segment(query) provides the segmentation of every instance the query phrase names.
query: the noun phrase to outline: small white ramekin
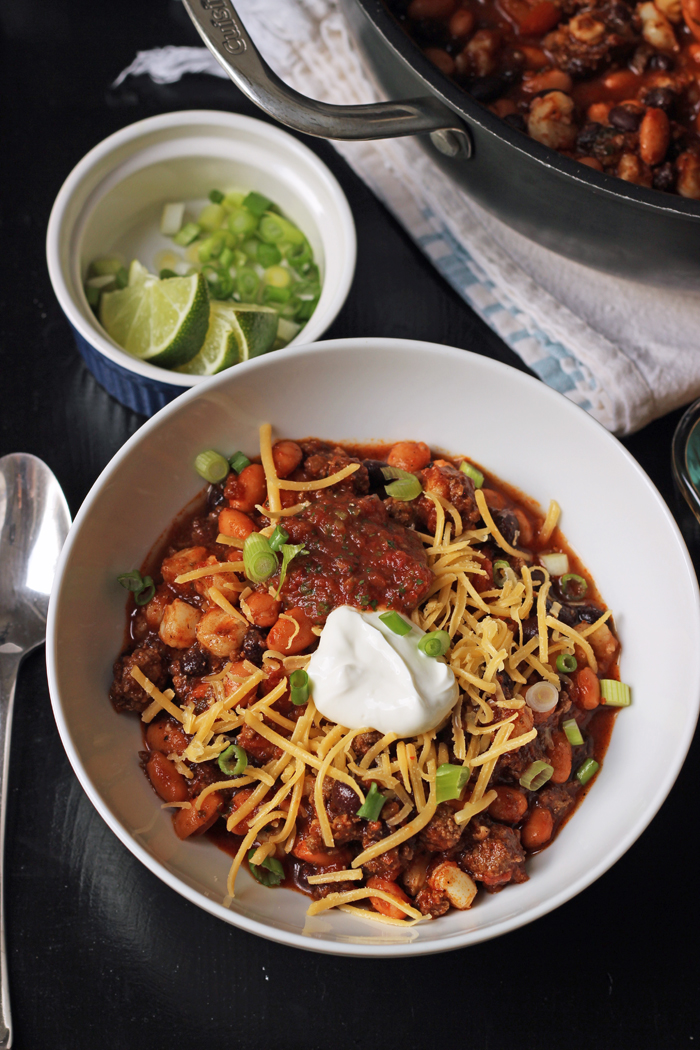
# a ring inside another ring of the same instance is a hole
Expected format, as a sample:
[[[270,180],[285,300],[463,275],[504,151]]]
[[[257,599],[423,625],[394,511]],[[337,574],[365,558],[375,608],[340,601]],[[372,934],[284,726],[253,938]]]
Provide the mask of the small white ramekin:
[[[270,197],[300,227],[311,244],[322,275],[322,293],[314,314],[291,343],[313,342],[328,328],[344,303],[353,278],[356,258],[356,232],[348,201],[334,176],[313,152],[290,134],[268,123],[233,113],[189,110],[160,115],[134,123],[100,142],[77,164],[61,188],[52,209],[47,232],[48,269],[55,294],[73,330],[79,350],[91,372],[112,396],[133,410],[149,416],[185,390],[200,383],[203,377],[178,374],[136,359],[120,348],[104,331],[87,302],[82,282],[91,259],[108,254],[119,232],[138,222],[140,216],[167,200],[205,197],[212,187],[232,185],[254,189]]]

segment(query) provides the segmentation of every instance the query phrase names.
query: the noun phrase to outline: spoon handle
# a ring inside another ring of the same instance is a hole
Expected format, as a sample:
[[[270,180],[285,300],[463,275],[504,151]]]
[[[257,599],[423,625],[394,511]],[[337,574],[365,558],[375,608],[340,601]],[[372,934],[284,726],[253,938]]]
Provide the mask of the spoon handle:
[[[0,1050],[9,1050],[12,1043],[12,1028],[5,937],[4,901],[4,846],[10,748],[10,734],[16,681],[22,653],[0,653],[0,755],[2,759],[2,768],[0,780]]]

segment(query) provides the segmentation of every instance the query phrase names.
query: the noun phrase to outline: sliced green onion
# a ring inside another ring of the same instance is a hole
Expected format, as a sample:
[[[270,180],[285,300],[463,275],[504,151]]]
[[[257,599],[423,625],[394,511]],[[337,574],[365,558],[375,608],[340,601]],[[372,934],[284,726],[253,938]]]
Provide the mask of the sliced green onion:
[[[468,767],[446,763],[439,766],[436,772],[436,790],[438,803],[454,799],[458,799],[470,776],[470,771]]]
[[[581,746],[584,742],[583,737],[580,731],[578,724],[574,718],[565,720],[561,725],[570,744],[574,746]]]
[[[88,276],[99,276],[110,275],[114,278],[118,271],[123,268],[123,262],[121,258],[115,257],[108,257],[99,259],[90,263],[88,270]]]
[[[224,456],[214,450],[208,450],[199,454],[196,458],[194,464],[196,471],[207,481],[212,484],[222,481],[229,474],[229,462]]]
[[[232,210],[227,221],[227,225],[229,230],[233,235],[241,237],[246,237],[254,231],[257,227],[258,223],[257,219],[250,211],[243,207],[237,207]]]
[[[190,222],[185,224],[173,238],[175,243],[182,247],[187,247],[197,239],[201,232],[201,227],[196,223]]]
[[[219,232],[213,234],[202,241],[198,251],[198,258],[201,263],[207,263],[214,259],[218,259],[222,252],[225,246],[225,237],[223,233]]]
[[[294,705],[299,706],[306,703],[309,697],[309,680],[307,672],[299,668],[291,674],[289,679],[290,685],[291,700]]]
[[[294,244],[288,243],[280,246],[286,260],[297,270],[313,260],[312,252],[308,242],[305,240],[299,244]]]
[[[493,579],[494,585],[498,588],[503,588],[505,584],[508,580],[513,583],[517,582],[517,576],[511,565],[504,559],[498,559],[493,562]]]
[[[554,771],[553,767],[544,761],[539,760],[531,763],[519,781],[520,785],[527,790],[536,791],[551,779]]]
[[[581,785],[585,785],[598,771],[600,767],[598,762],[588,757],[582,764],[577,771],[576,776]]]
[[[232,297],[234,290],[234,280],[230,273],[225,267],[211,263],[207,263],[202,267],[202,272],[208,283],[208,288],[211,298],[219,300],[225,300]]]
[[[156,588],[150,575],[143,578],[143,589],[138,593],[134,595],[134,600],[137,605],[140,606],[146,605],[152,599],[155,594]]]
[[[444,655],[449,648],[451,641],[449,634],[443,630],[437,630],[425,634],[418,643],[418,649],[430,657],[438,657]]]
[[[559,699],[559,693],[556,688],[552,683],[545,681],[539,681],[530,686],[525,693],[525,698],[526,702],[530,708],[538,713],[547,713],[555,708]]]
[[[125,267],[121,267],[117,272],[115,276],[116,284],[118,289],[125,289],[128,285],[128,272]]]
[[[236,451],[230,459],[229,461],[231,469],[239,474],[252,462],[240,451]]]
[[[288,542],[289,535],[278,523],[275,527],[269,539],[269,545],[273,551],[279,551],[282,546]]]
[[[176,272],[168,268],[164,268],[159,271],[159,279],[162,280],[173,278],[178,276]]]
[[[568,600],[578,600],[583,598],[586,594],[588,590],[588,583],[584,578],[577,574],[571,573],[567,573],[559,579],[559,588],[564,597]]]
[[[565,674],[572,674],[577,668],[577,662],[576,657],[572,654],[567,654],[563,653],[558,655],[556,661],[556,667],[559,672]]]
[[[118,575],[117,580],[125,589],[135,593],[143,589],[143,580],[141,574],[137,569],[132,571]]]
[[[243,207],[253,214],[258,219],[270,208],[271,200],[259,193],[252,191],[243,199]]]
[[[260,283],[260,278],[254,270],[245,267],[237,270],[236,281],[236,287],[243,302],[251,302],[255,300]]]
[[[204,229],[210,232],[219,230],[226,215],[225,210],[219,203],[210,203],[204,207],[198,216],[197,220],[199,225]]]
[[[276,244],[287,242],[294,244],[301,244],[304,240],[304,235],[298,228],[279,215],[267,213],[260,220],[258,233],[261,239],[267,243]]]
[[[245,750],[238,745],[233,744],[220,754],[217,761],[218,766],[223,773],[230,776],[237,776],[243,773],[247,766],[248,762],[248,756]]]
[[[304,322],[309,320],[317,306],[319,297],[317,296],[312,299],[307,301],[302,301],[296,309],[294,316],[298,322]],[[394,498],[402,498],[397,496]]]
[[[631,706],[631,691],[629,686],[616,680],[600,679],[600,690],[603,701],[607,706],[622,707]]]
[[[459,470],[469,476],[474,484],[475,488],[479,489],[483,486],[484,480],[484,474],[471,464],[465,461],[460,464]]]
[[[215,204],[222,204],[225,199],[224,194],[218,190],[214,189],[210,191],[208,196],[210,201]]]
[[[381,467],[381,472],[385,480],[400,479],[409,479],[415,476],[414,475],[400,468],[386,465]]]
[[[278,287],[273,285],[265,284],[263,291],[263,301],[265,304],[272,303],[280,303],[285,304],[291,299],[291,291],[287,288]]]
[[[252,864],[252,857],[256,854],[257,847],[252,847],[248,853],[248,860],[251,873],[256,880],[264,886],[269,887],[279,886],[285,877],[285,872],[282,863],[276,858],[272,856],[267,856],[260,866]]]
[[[243,551],[244,572],[247,578],[256,583],[262,582],[274,574],[278,568],[278,561],[276,553],[271,550],[267,538],[258,533],[251,533],[245,540]]]
[[[385,796],[380,793],[377,788],[376,782],[373,781],[364,802],[361,807],[357,810],[356,815],[365,819],[372,821],[376,821],[384,805],[387,800]]]
[[[276,597],[278,598],[286,578],[287,569],[289,564],[298,554],[302,553],[306,554],[309,552],[304,549],[303,544],[291,545],[284,543],[280,548],[282,555],[282,563],[278,587],[276,593]]]
[[[417,477],[413,476],[409,479],[403,479],[391,482],[384,487],[388,495],[401,501],[411,501],[418,497],[423,490],[421,483]]]
[[[219,257],[219,264],[226,269],[230,268],[235,263],[235,253],[233,249],[227,246],[222,251]]]
[[[400,614],[394,611],[387,611],[379,615],[380,621],[386,625],[391,631],[399,636],[404,636],[411,632],[413,626],[405,620]]]
[[[276,266],[282,261],[282,254],[277,246],[261,242],[257,242],[256,256],[257,262],[265,268]]]
[[[142,577],[137,569],[132,571],[118,575],[117,579],[120,584],[134,595],[134,600],[137,605],[144,605],[148,603],[154,595],[156,589],[151,576]]]

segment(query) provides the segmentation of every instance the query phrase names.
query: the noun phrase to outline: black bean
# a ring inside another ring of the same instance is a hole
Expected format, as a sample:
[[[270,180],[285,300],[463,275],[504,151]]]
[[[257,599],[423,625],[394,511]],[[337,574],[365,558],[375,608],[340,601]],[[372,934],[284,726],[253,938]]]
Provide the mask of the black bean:
[[[501,96],[505,89],[506,85],[502,77],[496,74],[492,74],[482,77],[472,78],[469,82],[468,89],[473,98],[481,102],[490,102],[495,100]]]
[[[610,7],[609,14],[609,21],[619,23],[623,25],[628,25],[632,16],[632,12],[622,3],[615,3]]]
[[[655,169],[653,176],[653,186],[657,189],[669,192],[673,191],[675,185],[676,177],[674,165],[668,162]]]
[[[387,462],[370,459],[366,459],[362,461],[367,470],[369,479],[370,489],[371,492],[378,493],[383,497],[385,493],[384,488],[387,483],[381,469],[387,466]]]
[[[538,634],[538,624],[537,617],[533,615],[528,617],[522,621],[523,633],[523,641],[527,642],[533,637]]]
[[[631,107],[619,106],[615,106],[610,110],[608,119],[613,126],[625,132],[632,132],[637,131],[641,122],[643,115],[642,111],[635,111]]]
[[[505,123],[519,131],[526,132],[527,128],[526,122],[522,115],[518,113],[513,113],[505,116],[503,119]]]
[[[204,675],[208,672],[209,666],[208,660],[206,655],[197,643],[185,651],[181,658],[181,666],[183,674],[194,676],[200,676]]]
[[[334,781],[329,802],[331,809],[336,813],[340,814],[355,815],[360,805],[360,801],[356,792],[346,784],[339,781]]]
[[[492,515],[499,530],[507,543],[513,545],[520,529],[520,524],[515,514],[508,510],[494,511]]]
[[[673,57],[667,54],[657,53],[649,60],[649,68],[660,71],[669,71],[673,69],[675,64]]]
[[[496,676],[506,699],[510,699],[513,694],[514,683],[508,672],[502,671],[497,673]]]
[[[658,108],[668,111],[672,108],[675,101],[675,96],[673,91],[666,87],[655,87],[646,92],[643,98],[644,104],[649,107]]]
[[[210,508],[217,508],[227,503],[223,493],[223,486],[220,484],[210,486],[207,495],[207,503]]]
[[[262,667],[262,658],[267,646],[265,638],[261,632],[255,628],[251,628],[246,633],[243,640],[241,651],[241,659],[246,659],[258,667]]]

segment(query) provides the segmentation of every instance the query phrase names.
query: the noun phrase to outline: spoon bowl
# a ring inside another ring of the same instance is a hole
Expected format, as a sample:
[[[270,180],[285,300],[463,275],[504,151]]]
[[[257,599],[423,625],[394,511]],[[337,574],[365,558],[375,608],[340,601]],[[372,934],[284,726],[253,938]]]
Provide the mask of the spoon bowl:
[[[11,719],[16,680],[21,660],[26,654],[44,641],[49,599],[59,555],[71,523],[70,515],[64,495],[54,475],[42,460],[30,454],[14,453],[0,459],[0,755],[3,759],[0,786],[0,1050],[11,1046],[11,1022],[4,936],[4,921],[2,897],[2,869]]]

